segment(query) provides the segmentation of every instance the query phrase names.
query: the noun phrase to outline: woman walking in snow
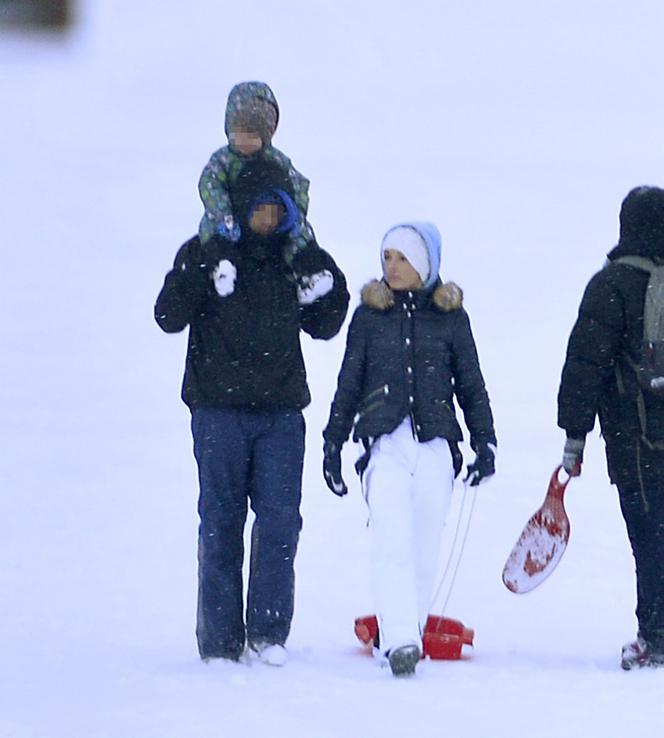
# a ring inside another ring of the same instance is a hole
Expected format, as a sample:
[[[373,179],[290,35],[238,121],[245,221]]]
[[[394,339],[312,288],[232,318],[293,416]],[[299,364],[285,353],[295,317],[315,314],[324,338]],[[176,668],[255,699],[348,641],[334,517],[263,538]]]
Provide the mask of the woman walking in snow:
[[[422,652],[422,636],[430,605],[442,532],[455,478],[461,471],[462,459],[458,444],[463,434],[455,416],[454,396],[461,406],[476,459],[468,468],[468,482],[474,486],[494,474],[495,437],[492,414],[467,314],[462,307],[462,292],[454,283],[441,283],[440,275],[441,237],[434,224],[413,222],[392,227],[381,242],[382,281],[374,280],[362,289],[362,303],[356,310],[349,328],[346,350],[327,427],[324,432],[324,475],[329,488],[340,497],[348,492],[341,473],[341,449],[354,424],[354,440],[363,442],[366,452],[357,466],[362,470],[363,490],[370,512],[372,531],[372,581],[379,622],[380,646],[395,676],[412,675]]]

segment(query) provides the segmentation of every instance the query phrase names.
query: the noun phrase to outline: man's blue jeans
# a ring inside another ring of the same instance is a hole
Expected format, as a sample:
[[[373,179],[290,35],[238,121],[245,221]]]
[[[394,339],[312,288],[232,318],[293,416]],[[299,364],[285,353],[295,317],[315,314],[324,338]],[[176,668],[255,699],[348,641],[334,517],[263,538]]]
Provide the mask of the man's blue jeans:
[[[195,456],[198,464],[200,491],[198,510],[200,518],[198,554],[199,582],[197,636],[200,658],[220,657],[237,658],[245,647],[245,635],[250,644],[285,642],[290,630],[294,604],[294,561],[302,522],[300,508],[305,429],[302,413],[296,410],[278,409],[262,411],[239,408],[193,409],[192,424]],[[243,586],[244,530],[249,502],[255,515],[251,539],[251,552],[245,627],[243,616]]]

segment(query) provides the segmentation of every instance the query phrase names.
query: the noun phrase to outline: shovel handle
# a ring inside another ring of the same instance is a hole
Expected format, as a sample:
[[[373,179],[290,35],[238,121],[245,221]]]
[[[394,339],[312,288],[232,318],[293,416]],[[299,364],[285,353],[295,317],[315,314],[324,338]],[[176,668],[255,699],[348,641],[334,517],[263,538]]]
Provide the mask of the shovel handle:
[[[563,468],[562,465],[558,465],[554,471],[551,478],[547,492],[547,499],[558,500],[562,502],[564,493],[573,475],[568,475],[567,479],[561,482],[559,476],[560,472]]]

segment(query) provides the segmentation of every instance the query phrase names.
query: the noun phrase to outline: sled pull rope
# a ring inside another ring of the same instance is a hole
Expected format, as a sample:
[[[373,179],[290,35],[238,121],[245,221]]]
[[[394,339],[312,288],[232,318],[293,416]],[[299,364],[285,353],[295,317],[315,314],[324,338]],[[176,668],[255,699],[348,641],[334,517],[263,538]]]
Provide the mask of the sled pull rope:
[[[440,612],[444,616],[453,589],[468,535],[475,504],[478,485],[470,486],[464,482],[464,490],[449,556],[438,586],[431,602],[431,610],[439,597],[448,574],[454,561],[454,565],[442,608]],[[458,542],[464,516],[463,532],[459,546]],[[464,515],[469,506],[468,514]]]

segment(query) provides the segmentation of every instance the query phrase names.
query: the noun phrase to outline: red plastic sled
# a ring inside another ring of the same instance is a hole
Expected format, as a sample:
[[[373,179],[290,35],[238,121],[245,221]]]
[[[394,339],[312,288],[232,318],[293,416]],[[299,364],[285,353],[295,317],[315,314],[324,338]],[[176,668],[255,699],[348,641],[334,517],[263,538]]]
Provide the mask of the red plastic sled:
[[[526,593],[537,587],[551,574],[558,564],[566,548],[570,534],[570,523],[564,507],[563,496],[571,477],[562,483],[559,479],[559,473],[562,467],[558,466],[552,475],[544,502],[538,511],[530,518],[508,558],[502,574],[502,579],[506,587],[514,593]]]
[[[463,645],[473,646],[474,631],[464,626],[460,621],[439,616],[429,615],[423,636],[423,657],[439,660],[456,660],[461,658]],[[358,617],[355,621],[355,634],[364,645],[372,650],[377,641],[378,631],[378,622],[375,615]]]

